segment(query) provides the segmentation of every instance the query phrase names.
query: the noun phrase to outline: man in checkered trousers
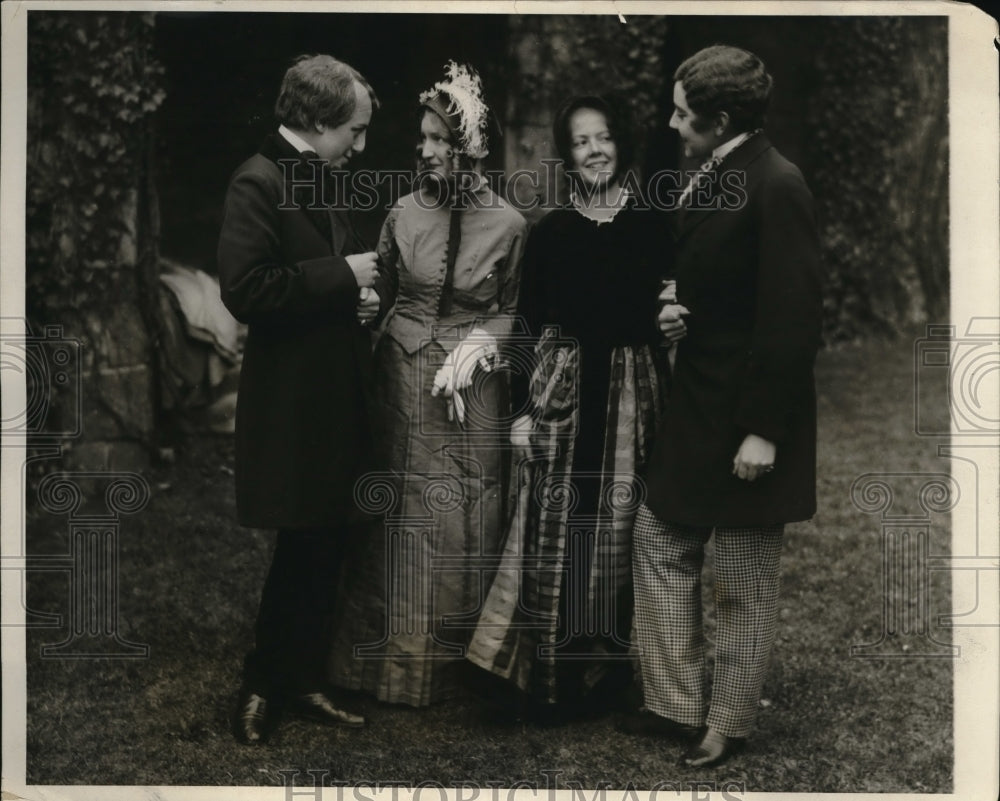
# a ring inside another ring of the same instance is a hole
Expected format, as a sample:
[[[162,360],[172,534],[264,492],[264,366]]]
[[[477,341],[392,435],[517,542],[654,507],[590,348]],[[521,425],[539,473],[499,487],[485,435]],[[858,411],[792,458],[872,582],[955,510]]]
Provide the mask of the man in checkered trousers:
[[[672,389],[647,474],[647,499],[636,518],[633,537],[636,626],[643,680],[644,707],[622,719],[620,727],[627,732],[689,739],[692,745],[684,761],[694,767],[718,764],[741,748],[754,722],[775,631],[783,524],[810,518],[815,510],[815,396],[812,365],[820,340],[819,249],[811,195],[798,168],[778,153],[761,130],[773,82],[758,56],[737,48],[714,45],[683,61],[674,76],[674,112],[669,124],[678,131],[687,156],[705,162],[681,196],[675,216],[677,242],[676,287],[664,291],[659,322],[667,341],[678,341]],[[711,701],[705,702],[706,677],[700,578],[705,542],[715,532],[716,647]]]

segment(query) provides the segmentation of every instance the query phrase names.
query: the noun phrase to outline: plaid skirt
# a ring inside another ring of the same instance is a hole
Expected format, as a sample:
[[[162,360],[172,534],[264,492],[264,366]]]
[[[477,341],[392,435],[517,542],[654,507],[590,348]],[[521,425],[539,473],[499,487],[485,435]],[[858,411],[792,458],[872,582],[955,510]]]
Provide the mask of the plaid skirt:
[[[530,385],[535,418],[531,458],[516,467],[517,502],[498,568],[469,647],[468,658],[476,665],[512,682],[538,702],[552,703],[566,699],[566,689],[560,686],[565,667],[573,664],[586,689],[599,679],[612,660],[628,660],[632,605],[631,534],[634,515],[646,496],[641,473],[650,450],[662,402],[662,387],[650,346],[622,346],[611,349],[600,462],[589,466],[573,459],[580,423],[580,346],[543,335],[536,349],[536,365]],[[582,506],[583,515],[574,514],[581,496],[594,497],[596,502]],[[574,541],[576,554],[585,554],[585,565],[571,555]]]

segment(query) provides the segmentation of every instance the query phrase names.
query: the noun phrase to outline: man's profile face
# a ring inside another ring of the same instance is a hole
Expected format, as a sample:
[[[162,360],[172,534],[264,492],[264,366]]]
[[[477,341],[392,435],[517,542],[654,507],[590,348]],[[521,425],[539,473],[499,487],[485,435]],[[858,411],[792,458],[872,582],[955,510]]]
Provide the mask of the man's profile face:
[[[716,127],[712,120],[698,115],[688,107],[685,93],[681,80],[674,83],[673,95],[674,111],[669,122],[670,127],[678,131],[682,141],[685,156],[702,159],[708,157],[715,148],[726,141],[727,135],[725,130],[721,136],[716,133]]]
[[[317,124],[311,143],[319,156],[333,169],[344,167],[352,156],[363,151],[365,147],[366,133],[372,114],[372,104],[368,93],[362,85],[355,82],[356,107],[352,117],[336,128]]]

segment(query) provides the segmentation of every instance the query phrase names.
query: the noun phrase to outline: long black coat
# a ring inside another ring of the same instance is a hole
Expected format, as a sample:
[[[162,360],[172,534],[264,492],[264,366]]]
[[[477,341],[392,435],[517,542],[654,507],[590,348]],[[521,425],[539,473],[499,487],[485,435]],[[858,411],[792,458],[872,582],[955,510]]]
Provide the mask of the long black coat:
[[[781,156],[761,133],[731,152],[719,167],[720,182],[678,216],[676,277],[678,301],[690,310],[687,336],[678,346],[673,384],[647,477],[649,507],[662,521],[687,525],[741,527],[773,525],[807,519],[815,513],[816,412],[813,365],[820,338],[821,309],[819,251],[812,197],[797,167]],[[748,432],[776,442],[775,470],[752,483],[732,475],[733,458]]]
[[[264,528],[328,527],[341,524],[353,513],[353,486],[366,467],[371,448],[367,390],[371,369],[371,334],[355,318],[360,289],[344,256],[364,251],[345,212],[324,207],[320,187],[310,184],[309,177],[319,175],[281,135],[269,136],[260,151],[237,169],[229,185],[218,249],[218,263],[222,300],[236,318],[249,324],[240,380],[236,416],[236,497],[240,524]],[[295,181],[286,184],[278,159],[295,159]],[[392,304],[387,287],[378,284],[383,310]]]

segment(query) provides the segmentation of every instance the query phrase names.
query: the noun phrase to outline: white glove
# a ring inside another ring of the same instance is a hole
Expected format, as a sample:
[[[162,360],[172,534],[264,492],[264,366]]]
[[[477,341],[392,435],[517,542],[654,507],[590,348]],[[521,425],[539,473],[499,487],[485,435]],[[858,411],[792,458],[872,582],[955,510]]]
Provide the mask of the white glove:
[[[450,352],[435,377],[431,394],[435,397],[442,393],[449,398],[455,391],[467,388],[471,383],[477,365],[488,372],[492,367],[490,359],[498,353],[496,339],[490,334],[482,329],[476,328]]]

